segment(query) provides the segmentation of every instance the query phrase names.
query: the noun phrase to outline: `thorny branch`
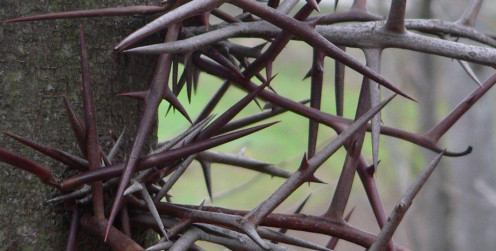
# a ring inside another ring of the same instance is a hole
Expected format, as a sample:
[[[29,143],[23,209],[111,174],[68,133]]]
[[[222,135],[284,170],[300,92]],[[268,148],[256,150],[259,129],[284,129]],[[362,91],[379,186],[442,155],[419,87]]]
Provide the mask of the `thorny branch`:
[[[71,229],[67,243],[67,250],[75,250],[77,241],[77,231],[87,231],[107,242],[116,250],[144,250],[131,239],[131,224],[152,229],[164,236],[158,243],[146,250],[187,250],[200,240],[216,243],[235,250],[289,250],[280,243],[320,250],[330,250],[340,238],[373,250],[407,250],[390,240],[406,211],[442,156],[460,156],[470,153],[471,147],[462,152],[448,152],[437,146],[437,142],[496,82],[496,73],[481,84],[466,62],[496,67],[496,39],[476,30],[474,25],[482,4],[481,0],[470,1],[463,15],[455,22],[427,19],[405,19],[407,0],[392,0],[387,18],[369,12],[365,0],[355,0],[348,11],[311,15],[314,10],[319,10],[319,0],[308,0],[292,17],[288,13],[297,6],[297,0],[259,2],[250,0],[204,0],[182,1],[166,1],[160,6],[134,6],[52,13],[9,19],[3,23],[86,17],[142,15],[152,17],[149,23],[129,35],[114,48],[116,52],[159,54],[155,75],[148,90],[125,93],[120,96],[144,99],[143,113],[128,159],[120,163],[111,163],[119,149],[123,131],[107,158],[99,146],[88,59],[82,28],[80,37],[84,114],[84,124],[78,117],[65,98],[64,103],[83,158],[30,140],[8,132],[4,134],[80,172],[62,181],[52,175],[50,169],[9,150],[0,148],[0,160],[38,176],[45,183],[58,189],[63,194],[49,201],[63,202],[72,213]],[[393,97],[380,102],[381,85],[407,98],[414,99],[380,75],[382,50],[396,48],[432,54],[459,60],[466,72],[480,85],[449,114],[428,132],[421,134],[381,125],[380,112]],[[287,180],[264,201],[250,211],[216,207],[185,205],[161,202],[162,198],[172,200],[168,193],[195,159],[201,164],[209,195],[213,200],[212,189],[211,164],[219,163],[244,168]],[[274,124],[253,125],[261,121],[278,115],[288,110],[309,120],[307,151],[297,171],[291,172],[275,165],[241,155],[214,151],[214,147],[250,134]],[[440,153],[403,197],[387,221],[374,176],[378,163],[379,135],[391,136]],[[176,97],[186,85],[189,98],[199,83],[199,70],[220,77],[224,82],[189,128],[148,155],[141,151],[162,98],[191,121],[187,112]],[[305,182],[323,182],[313,175],[341,146],[348,152],[329,209],[322,215],[280,214],[273,211]],[[308,75],[312,80],[309,100],[298,102],[277,93],[271,85],[274,77],[272,64],[292,40],[304,41],[313,47],[313,64]],[[381,231],[376,237],[348,224],[344,216],[356,171],[359,176]],[[364,75],[354,121],[343,117],[345,67],[349,67]],[[336,60],[335,77],[336,115],[322,111],[325,55]],[[222,98],[230,93],[231,84],[246,91],[247,95],[212,121],[212,113]],[[286,234],[288,229],[332,236],[327,248]],[[339,135],[321,149],[317,149],[317,137],[320,124],[332,127]],[[266,101],[267,110],[234,121],[235,116],[251,102],[259,102],[257,98]],[[128,49],[148,36],[167,29],[164,43]],[[254,37],[267,40],[269,44],[264,51],[265,43],[251,48],[229,40],[240,37]],[[369,165],[362,150],[366,130],[372,132],[373,164]],[[363,49],[365,54],[366,66],[345,52],[348,47]],[[220,9],[226,2],[246,12],[236,17]],[[119,212],[122,220],[123,233],[112,225]],[[478,46],[448,39],[453,37],[469,39]],[[94,217],[81,206],[92,201]],[[210,25],[210,13],[224,21]],[[104,206],[113,204],[108,220]],[[184,68],[180,79],[178,64],[182,59]],[[259,86],[252,81],[253,76],[263,83]],[[281,228],[280,233],[265,227]],[[233,132],[246,126],[252,127]]]

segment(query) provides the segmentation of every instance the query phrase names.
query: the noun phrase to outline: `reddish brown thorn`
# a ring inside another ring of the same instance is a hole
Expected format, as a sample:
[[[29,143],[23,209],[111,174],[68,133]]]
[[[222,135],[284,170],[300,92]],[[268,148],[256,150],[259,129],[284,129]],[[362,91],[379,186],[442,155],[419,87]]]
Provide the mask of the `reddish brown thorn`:
[[[148,90],[144,91],[128,92],[127,93],[117,94],[117,96],[121,96],[126,97],[135,98],[143,100],[145,100],[149,92]]]
[[[102,9],[80,10],[63,12],[59,12],[43,14],[36,15],[16,18],[3,21],[1,23],[19,22],[32,21],[36,21],[58,19],[78,18],[91,17],[116,16],[132,15],[141,14],[147,14],[160,12],[166,10],[162,7],[154,6],[129,6],[127,7],[104,8]]]
[[[77,140],[78,145],[80,149],[84,156],[86,156],[86,130],[84,126],[77,116],[72,108],[69,103],[65,95],[63,97],[64,105],[68,114],[70,123]]]
[[[154,167],[155,166],[166,166],[172,164],[173,162],[191,155],[240,138],[268,127],[279,122],[271,122],[273,123],[268,123],[215,137],[207,140],[204,140],[189,144],[179,148],[150,155],[140,158],[138,164],[138,170],[142,170]],[[94,171],[89,171],[72,177],[65,180],[61,183],[62,190],[67,191],[71,190],[85,183],[88,183],[95,180],[108,179],[121,175],[124,169],[124,163],[121,163]]]
[[[206,11],[201,14],[202,21],[205,27],[206,31],[210,30],[209,29],[209,18],[211,13],[210,11]]]
[[[81,62],[83,94],[83,96],[86,127],[86,151],[89,163],[89,169],[94,170],[100,168],[100,149],[98,141],[96,118],[96,113],[94,105],[93,93],[92,88],[88,60],[87,48],[86,48],[82,25],[80,24],[79,28],[80,34]],[[93,209],[96,217],[100,219],[104,219],[104,207],[103,194],[102,181],[96,181],[92,183]]]
[[[56,178],[52,176],[51,171],[46,167],[41,165],[14,152],[12,152],[2,148],[0,148],[0,161],[4,162],[13,166],[29,172],[39,177],[43,183],[52,186],[56,188],[60,188],[59,183]]]
[[[69,166],[78,170],[84,171],[88,170],[88,165],[87,161],[78,157],[52,147],[46,146],[33,141],[26,138],[15,135],[7,132],[2,133],[34,149],[39,152],[48,156]]]
[[[140,155],[153,122],[156,118],[156,110],[158,107],[168,86],[169,75],[172,62],[172,55],[168,54],[161,54],[158,60],[156,69],[150,89],[149,94],[146,99],[145,106],[138,128],[129,158],[127,161],[117,190],[109,219],[109,224],[106,233],[108,234],[115,218],[121,206],[122,206],[123,194],[133,175]],[[174,23],[168,30],[165,40],[167,42],[176,40],[180,29],[180,25]]]
[[[306,0],[307,4],[309,5],[318,12],[320,12],[320,10],[318,6],[318,4],[316,0]]]

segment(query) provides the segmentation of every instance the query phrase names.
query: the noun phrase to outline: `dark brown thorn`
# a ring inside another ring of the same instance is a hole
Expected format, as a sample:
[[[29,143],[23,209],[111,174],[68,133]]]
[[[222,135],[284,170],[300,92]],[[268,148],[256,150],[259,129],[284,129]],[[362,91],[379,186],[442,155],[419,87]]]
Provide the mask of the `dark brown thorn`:
[[[192,55],[193,54],[189,53],[185,56],[184,63],[184,69],[183,74],[185,79],[186,87],[187,92],[188,102],[191,103],[191,99],[193,86],[193,81],[192,76],[193,78],[193,72]]]
[[[198,116],[196,120],[195,119],[195,124],[199,121],[200,121],[207,117],[213,110],[219,102],[226,92],[231,84],[229,81],[225,81],[222,85],[217,91],[214,95],[205,106]]]
[[[77,243],[77,236],[78,232],[79,220],[80,215],[78,206],[76,205],[75,205],[73,210],[72,211],[72,215],[70,225],[69,235],[67,239],[66,250],[67,251],[76,251],[78,250]]]
[[[81,10],[62,12],[49,13],[23,17],[20,17],[3,21],[1,23],[19,22],[32,21],[36,21],[58,19],[78,18],[93,17],[115,16],[138,15],[155,13],[160,12],[166,10],[162,7],[154,6],[130,6],[126,7],[120,7],[97,9],[85,10]]]
[[[179,56],[176,54],[174,54],[172,62],[172,91],[176,96],[179,95],[178,78],[178,74]]]
[[[199,161],[202,169],[202,171],[207,189],[208,194],[211,202],[212,200],[213,202],[212,189],[211,168],[211,162],[203,160],[201,160]]]
[[[262,91],[259,96],[267,101],[288,109],[302,116],[312,119],[316,119],[334,129],[352,124],[352,120],[316,110],[305,106],[285,97],[266,91]],[[430,140],[427,136],[398,129],[382,125],[381,126],[381,134],[402,139],[422,147],[438,153],[443,150]],[[230,80],[238,86],[244,89],[252,91],[258,87],[257,85],[252,82],[248,82],[243,79],[239,79],[232,75],[229,75],[227,69],[222,69],[222,66],[208,61],[203,58],[199,58],[195,63],[203,70],[211,74]],[[466,150],[459,152],[454,152],[446,151],[445,156],[457,157],[458,156],[463,156],[471,152],[472,148],[468,147]],[[368,126],[366,130],[370,130],[370,126]]]
[[[266,106],[264,106],[264,110],[266,109],[270,109],[272,110],[262,112],[257,114],[250,115],[246,117],[231,121],[223,127],[219,133],[223,133],[239,129],[240,128],[259,122],[268,118],[270,118],[288,111],[287,109],[281,108],[277,106],[271,105],[268,108],[267,105],[271,103],[266,103]],[[308,103],[311,100],[308,99],[304,100],[299,102],[299,103],[304,104]]]
[[[149,90],[144,90],[146,91],[127,92],[128,93],[117,94],[117,96],[121,96],[126,97],[135,98],[143,100],[145,100],[149,92]]]
[[[402,34],[406,32],[405,24],[406,0],[393,0],[391,3],[391,8],[390,6],[389,12],[386,23],[380,28],[387,32]]]
[[[336,246],[340,238],[332,237],[327,244],[326,247],[330,249],[335,249]],[[344,220],[345,222],[349,222],[349,220],[351,217],[355,209],[355,205],[348,213],[345,217]]]
[[[336,115],[341,117],[343,116],[344,108],[344,89],[345,69],[345,65],[337,60],[335,60],[335,93],[336,111]],[[344,51],[346,51],[346,47],[342,46],[338,46],[338,48]]]
[[[150,155],[140,158],[138,162],[138,170],[143,170],[157,166],[166,166],[171,164],[177,160],[185,157],[214,147],[237,139],[266,128],[279,122],[272,122],[226,134],[205,140],[204,140],[189,144],[179,148]],[[63,181],[61,187],[63,191],[68,191],[83,184],[88,183],[94,180],[108,179],[120,176],[124,169],[126,163],[119,163],[112,166],[94,171],[90,171],[76,175]]]
[[[65,95],[63,97],[64,105],[68,114],[70,123],[77,140],[78,145],[80,149],[84,156],[86,156],[86,144],[85,140],[86,136],[86,130],[81,122],[70,105]]]
[[[418,193],[432,173],[441,159],[444,152],[442,152],[433,159],[427,166],[421,174],[409,188],[405,193],[400,200],[396,205],[388,219],[388,221],[381,230],[377,237],[377,238],[368,250],[373,251],[385,250],[393,235],[396,229]]]
[[[393,95],[377,106],[372,108],[352,124],[350,125],[329,144],[320,151],[305,164],[306,160],[305,157],[302,163],[303,167],[301,167],[289,178],[267,199],[245,216],[252,224],[258,225],[264,217],[270,213],[281,203],[295,190],[302,184],[307,181],[308,177],[314,173],[326,160],[342,146],[346,143],[347,140],[366,124],[368,120],[390,102],[395,95]],[[308,165],[307,168],[303,166]]]
[[[269,80],[267,82],[259,86],[258,88],[251,92],[227,110],[202,131],[198,137],[199,140],[205,139],[210,137],[214,135],[224,126],[247,105],[269,84]]]
[[[100,168],[101,163],[100,162],[101,158],[97,132],[96,115],[94,104],[93,94],[89,67],[87,50],[85,42],[82,24],[79,25],[80,37],[81,61],[83,96],[83,100],[86,128],[86,149],[89,165],[89,170],[94,170]],[[102,181],[96,181],[92,183],[93,209],[96,218],[100,219],[104,219],[104,207],[103,194]]]
[[[43,183],[52,186],[56,188],[60,188],[59,183],[56,178],[52,176],[51,172],[48,168],[25,157],[19,154],[7,150],[0,147],[0,161],[4,162],[13,166],[29,172],[39,177]]]
[[[321,106],[322,95],[323,81],[323,76],[324,72],[323,69],[324,59],[325,55],[320,50],[314,49],[313,54],[312,77],[311,81],[310,106],[315,109],[320,110]],[[307,152],[309,158],[313,157],[316,151],[317,140],[318,136],[319,122],[309,119],[308,141],[308,145]]]
[[[109,219],[106,233],[106,237],[111,228],[114,220],[123,202],[123,194],[133,175],[144,144],[145,142],[153,122],[156,118],[156,111],[162,99],[168,83],[172,60],[172,55],[168,54],[162,54],[159,57],[149,93],[146,99],[144,111],[141,118],[130,155],[127,161],[117,190]],[[167,42],[176,40],[180,29],[180,25],[174,24],[168,30],[165,40]]]
[[[145,250],[135,242],[129,237],[121,232],[117,229],[111,226],[107,234],[105,229],[108,224],[107,220],[103,219],[98,219],[87,214],[81,217],[80,221],[82,228],[91,233],[97,235],[100,239],[105,239],[108,244],[115,250],[120,250],[124,247],[126,247],[126,250]]]
[[[415,99],[393,85],[379,74],[364,65],[338,48],[313,29],[308,29],[308,24],[296,20],[255,1],[247,0],[238,0],[230,3],[248,11],[283,29],[290,31],[294,35],[299,37],[308,43],[313,47],[321,49],[327,56],[330,56],[342,62],[351,68],[400,95],[411,100],[416,101]]]
[[[327,211],[323,215],[323,217],[340,222],[344,222],[343,216],[351,191],[356,171],[358,166],[366,130],[366,125],[364,125],[355,132],[348,140],[346,144],[347,153],[341,174],[340,175],[331,203]],[[371,108],[371,97],[370,93],[371,83],[370,79],[364,77],[363,79],[357,108],[355,118],[356,121]],[[379,110],[374,116],[380,112]]]
[[[476,89],[470,94],[459,104],[440,122],[426,133],[424,134],[427,139],[431,140],[431,142],[436,142],[466,113],[486,92],[492,87],[496,84],[496,72],[482,84],[482,87]],[[464,152],[464,153],[469,151],[471,148]]]
[[[165,100],[169,102],[171,106],[172,106],[182,114],[191,124],[193,123],[186,110],[182,105],[180,102],[170,89],[167,87],[165,91],[164,98]]]
[[[218,63],[231,70],[237,74],[241,77],[243,77],[243,75],[237,66],[235,65],[223,55],[218,51],[211,46],[207,46],[207,47],[203,49],[204,54]]]
[[[6,132],[2,133],[32,148],[37,151],[54,159],[64,164],[81,171],[85,171],[88,170],[88,162],[83,159],[68,153],[49,146],[46,146],[20,136]]]

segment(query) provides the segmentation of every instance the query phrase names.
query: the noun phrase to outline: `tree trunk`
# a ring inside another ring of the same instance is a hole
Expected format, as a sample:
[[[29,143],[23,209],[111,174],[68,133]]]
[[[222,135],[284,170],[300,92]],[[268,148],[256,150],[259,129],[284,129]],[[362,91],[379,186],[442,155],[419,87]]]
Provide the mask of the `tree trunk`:
[[[109,134],[110,129],[116,136],[126,127],[126,135],[121,153],[130,147],[140,117],[141,101],[115,97],[119,93],[143,89],[147,86],[154,68],[149,57],[114,55],[113,46],[133,29],[142,25],[144,20],[131,17],[104,18],[82,19],[0,24],[0,130],[10,132],[81,156],[65,112],[61,98],[65,94],[82,120],[84,118],[82,108],[78,24],[83,23],[89,57],[96,106],[100,145],[106,153],[112,146]],[[61,204],[53,204],[44,202],[58,194],[56,190],[43,184],[35,176],[0,162],[0,250],[64,250],[69,228],[70,215]],[[125,6],[140,3],[132,0],[120,1],[114,0],[102,2],[94,0],[78,1],[25,1],[3,0],[0,4],[0,19],[4,20],[9,18],[51,12],[119,6]],[[75,172],[4,136],[0,136],[0,146],[22,154],[50,168],[57,177],[64,178]],[[107,249],[103,246],[96,247],[94,243],[101,243],[81,234],[78,242],[81,250]],[[149,140],[148,148],[156,143],[156,136],[154,132]],[[154,237],[149,234],[143,234],[141,240]]]

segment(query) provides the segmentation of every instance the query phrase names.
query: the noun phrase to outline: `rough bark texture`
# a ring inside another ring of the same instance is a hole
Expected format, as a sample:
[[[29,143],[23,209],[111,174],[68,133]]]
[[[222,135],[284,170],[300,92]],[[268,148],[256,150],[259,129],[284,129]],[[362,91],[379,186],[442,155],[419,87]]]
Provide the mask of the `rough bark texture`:
[[[127,126],[127,132],[124,146],[125,150],[130,146],[140,114],[141,105],[139,101],[115,97],[117,93],[142,89],[147,85],[153,70],[153,65],[149,63],[144,64],[146,58],[134,56],[130,58],[121,55],[115,56],[112,49],[115,44],[133,29],[143,24],[143,19],[128,17],[124,18],[105,18],[49,21],[24,23],[0,24],[0,130],[14,133],[81,156],[62,104],[62,95],[66,95],[81,118],[83,118],[82,108],[78,29],[78,23],[83,23],[87,43],[96,104],[100,144],[104,151],[108,151],[112,145],[109,136],[109,129],[117,135]],[[0,250],[64,250],[70,216],[61,205],[48,204],[44,202],[58,194],[56,190],[43,184],[34,176],[2,163],[0,167]],[[0,19],[48,12],[130,5],[139,1],[118,1],[114,0],[102,2],[94,0],[78,1],[25,1],[3,0],[0,3]],[[57,177],[66,177],[71,171],[41,155],[1,135],[0,146],[23,154],[38,162],[48,166]],[[79,242],[81,250],[96,250],[88,237],[81,237]],[[155,133],[149,140],[148,148],[156,143]]]

